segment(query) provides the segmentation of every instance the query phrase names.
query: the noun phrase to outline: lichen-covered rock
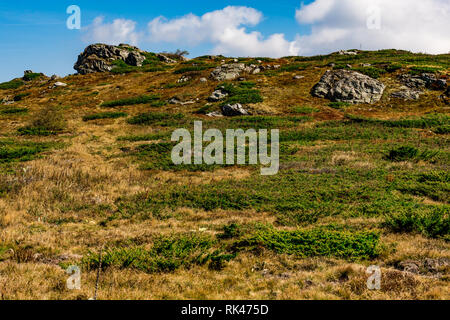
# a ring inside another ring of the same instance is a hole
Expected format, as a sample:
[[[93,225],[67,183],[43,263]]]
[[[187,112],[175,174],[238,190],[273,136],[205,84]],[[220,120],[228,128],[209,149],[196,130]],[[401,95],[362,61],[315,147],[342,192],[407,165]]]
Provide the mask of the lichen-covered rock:
[[[131,66],[141,66],[146,59],[141,50],[135,47],[123,44],[118,46],[115,46],[103,44],[94,44],[87,47],[83,53],[79,55],[78,59],[74,67],[80,74],[86,74],[98,72],[107,72],[112,70],[114,61],[121,60]]]
[[[392,93],[391,96],[395,98],[407,100],[418,100],[423,92],[421,91],[416,90],[407,88],[406,86],[399,91],[397,91]]]
[[[244,108],[241,104],[227,104],[223,106],[222,105],[221,110],[223,115],[226,116],[230,117],[237,116],[242,116],[249,115],[249,112],[246,110]]]
[[[215,90],[208,99],[208,100],[212,102],[216,102],[225,99],[228,95],[228,93],[220,89],[216,90]]]
[[[433,90],[444,90],[447,86],[446,80],[437,78],[436,74],[430,73],[423,73],[419,75],[404,74],[400,75],[399,78],[400,82],[410,88],[415,89],[422,89],[427,88]]]
[[[234,80],[240,77],[240,75],[246,68],[245,64],[243,63],[234,63],[230,64],[224,64],[218,67],[214,70],[212,71],[211,76],[213,79],[217,81]]]
[[[386,87],[382,82],[357,72],[348,70],[334,70],[332,71],[327,71],[323,76],[320,81],[316,84],[312,90],[312,95],[316,97],[325,98],[335,102],[362,103],[374,103],[380,100]]]

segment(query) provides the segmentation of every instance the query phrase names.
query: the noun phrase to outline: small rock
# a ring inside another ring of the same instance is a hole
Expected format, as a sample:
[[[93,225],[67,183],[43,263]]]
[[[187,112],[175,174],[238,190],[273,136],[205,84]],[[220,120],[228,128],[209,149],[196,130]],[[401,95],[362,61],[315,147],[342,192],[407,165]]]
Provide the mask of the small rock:
[[[296,80],[297,80],[305,78],[305,77],[300,75],[296,75],[292,78]]]
[[[49,88],[65,87],[67,86],[67,84],[62,82],[58,82],[60,81],[57,82],[52,86]]]
[[[223,114],[222,114],[218,112],[213,112],[206,114],[206,116],[211,117],[223,117]]]
[[[248,111],[244,109],[242,105],[240,104],[236,104],[230,105],[232,104],[228,104],[221,107],[222,111],[222,114],[225,116],[231,117],[236,116],[240,116],[249,115]]]
[[[185,83],[191,80],[191,77],[187,76],[182,76],[178,81],[177,79],[177,83]]]
[[[225,99],[228,95],[228,93],[220,89],[216,90],[212,93],[212,95],[207,99],[212,102],[216,102]]]
[[[205,83],[209,81],[205,78],[203,77],[198,80],[203,83]]]
[[[52,75],[51,77],[51,81],[52,79],[53,81],[61,78],[57,75]]]

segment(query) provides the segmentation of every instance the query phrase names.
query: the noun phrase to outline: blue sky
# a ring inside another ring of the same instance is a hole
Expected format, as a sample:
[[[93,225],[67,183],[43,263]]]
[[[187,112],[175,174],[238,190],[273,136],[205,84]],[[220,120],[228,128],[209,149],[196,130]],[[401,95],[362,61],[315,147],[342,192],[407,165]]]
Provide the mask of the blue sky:
[[[258,55],[279,56],[292,54],[307,55],[351,48],[377,49],[393,47],[398,44],[398,48],[435,53],[448,52],[450,48],[449,34],[449,10],[439,13],[445,7],[450,8],[448,0],[286,0],[214,1],[208,0],[135,1],[131,2],[112,0],[87,1],[83,0],[61,1],[12,1],[0,0],[0,38],[2,57],[0,64],[0,82],[21,76],[26,69],[51,74],[65,75],[74,72],[73,65],[78,55],[91,41],[112,42],[122,40],[137,39],[139,48],[151,51],[170,51],[178,48],[190,50],[192,57],[210,53],[223,53],[231,55]],[[384,25],[380,30],[368,30],[366,24],[366,10],[374,1],[380,6]],[[66,10],[69,5],[78,5],[81,9],[82,30],[70,30],[66,28],[67,15]],[[241,22],[227,17],[224,7],[235,6],[234,12],[241,17]],[[114,33],[121,33],[126,21],[133,25],[133,29],[122,37]],[[216,12],[211,22],[204,14]],[[154,28],[150,32],[147,24],[154,20]],[[103,17],[95,27],[92,22],[99,17]],[[421,25],[420,33],[415,31],[413,25]],[[167,20],[155,21],[158,16],[164,16]],[[231,24],[229,35],[224,37],[225,31]],[[191,29],[191,22],[199,23]],[[112,28],[114,20],[118,26]],[[428,5],[420,7],[424,2]],[[408,24],[415,19],[414,24]],[[242,7],[253,8],[248,10]]]

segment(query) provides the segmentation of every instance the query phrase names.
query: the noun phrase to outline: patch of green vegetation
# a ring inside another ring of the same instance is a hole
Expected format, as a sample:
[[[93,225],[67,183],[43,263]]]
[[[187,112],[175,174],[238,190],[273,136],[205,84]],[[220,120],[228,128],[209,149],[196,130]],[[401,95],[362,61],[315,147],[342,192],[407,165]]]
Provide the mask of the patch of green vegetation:
[[[308,64],[302,63],[296,63],[294,64],[289,64],[281,66],[277,71],[280,72],[286,72],[301,71],[305,70],[312,65]]]
[[[202,64],[204,65],[199,64],[201,65],[189,66],[183,67],[178,69],[174,71],[174,74],[181,74],[191,72],[195,72],[207,70],[213,68],[217,66],[213,64]]]
[[[20,94],[19,94],[13,97],[15,98],[12,99],[16,102],[24,100],[22,99],[30,95],[30,93],[22,93]]]
[[[386,127],[412,128],[420,128],[422,129],[436,127],[445,125],[449,125],[450,121],[450,116],[443,114],[434,114],[423,117],[411,119],[389,120],[380,120],[376,119],[359,117],[351,115],[346,115],[347,119],[349,119],[357,123],[366,123],[379,124]]]
[[[441,207],[436,207],[430,210],[419,212],[410,210],[406,210],[402,212],[389,215],[385,218],[384,226],[397,233],[418,233],[431,238],[442,238],[450,240],[450,206],[443,206]]]
[[[44,75],[41,73],[27,73],[29,74],[25,74],[23,78],[24,81],[31,81],[36,79]]]
[[[343,109],[347,107],[351,106],[351,104],[346,102],[331,102],[327,105],[330,107],[336,109]]]
[[[438,155],[439,151],[422,151],[422,152],[418,149],[414,147],[408,146],[401,146],[390,150],[388,155],[386,157],[388,160],[398,162],[412,160],[418,161],[419,160],[431,160]]]
[[[413,75],[418,75],[424,73],[436,73],[440,71],[441,69],[442,68],[431,67],[417,66],[413,66],[415,67],[411,67],[409,73]]]
[[[255,89],[251,89],[256,85],[251,82],[245,82],[238,85],[236,85],[229,83],[223,83],[219,85],[216,89],[221,89],[229,94],[228,98],[223,102],[223,105],[228,104],[233,104],[238,103],[245,104],[258,103],[263,102],[263,98],[259,90]]]
[[[150,103],[160,99],[160,95],[152,95],[150,96],[144,95],[136,97],[128,98],[127,98],[111,101],[102,103],[100,107],[109,107],[126,106],[133,105]]]
[[[320,111],[320,109],[314,107],[306,106],[296,106],[292,108],[292,110],[294,113],[303,114],[309,114],[316,113]]]
[[[12,81],[0,83],[0,90],[17,89],[23,85],[25,83],[21,80],[17,79],[13,80],[10,80]]]
[[[402,69],[402,65],[393,63],[390,64],[384,67],[384,70],[389,73],[393,73],[397,71]]]
[[[28,142],[9,140],[0,140],[0,163],[20,162],[33,160],[37,155],[41,153],[57,146],[57,144],[53,143],[42,143]]]
[[[0,114],[2,115],[6,115],[21,114],[28,113],[29,110],[27,108],[13,107],[8,107],[6,108],[1,108],[0,110]]]
[[[152,141],[163,140],[168,138],[171,137],[171,132],[163,132],[159,133],[150,134],[142,135],[132,135],[119,137],[118,140],[119,141],[137,142],[142,141]]]
[[[184,119],[185,115],[178,113],[179,114],[163,113],[143,113],[131,118],[127,121],[129,124],[138,125],[157,125],[166,126],[170,125],[170,122],[173,121]]]
[[[64,112],[61,108],[51,107],[47,107],[34,114],[29,125],[18,129],[18,132],[22,135],[47,136],[51,135],[55,135],[61,133],[65,130],[67,126],[67,122],[64,116]]]
[[[415,196],[426,197],[439,202],[450,203],[450,173],[446,171],[430,171],[432,172],[420,173],[410,173],[399,176],[400,180],[396,182],[396,189],[401,192]]]
[[[223,232],[217,236],[220,239],[229,239],[238,238],[243,234],[242,232],[242,228],[239,224],[233,223],[229,225],[225,225],[223,228]]]
[[[205,115],[214,111],[217,109],[217,106],[216,106],[212,104],[206,104],[206,105],[202,107],[195,112],[196,114],[200,114]]]
[[[115,248],[110,249],[103,254],[102,263],[101,267],[105,269],[112,267],[123,269],[133,269],[148,273],[160,273],[173,272],[182,267],[188,269],[195,265],[204,265],[209,263],[212,268],[217,269],[217,260],[231,260],[234,256],[223,255],[219,250],[214,250],[213,246],[216,242],[208,236],[200,236],[192,234],[187,235],[165,236],[158,237],[154,242],[152,247],[148,250],[141,247]],[[89,270],[97,270],[100,264],[98,253],[90,252],[82,260],[83,265]]]
[[[152,107],[153,107],[157,108],[166,106],[168,103],[169,102],[162,100],[157,101],[153,102],[149,105]]]
[[[235,244],[238,249],[255,249],[263,247],[274,251],[280,254],[286,254],[295,255],[302,258],[308,257],[325,256],[329,256],[354,260],[363,260],[376,258],[381,253],[380,242],[379,244],[380,237],[378,233],[374,232],[355,232],[328,230],[327,228],[317,228],[309,230],[285,231],[281,231],[277,230],[272,227],[265,227]]]
[[[128,114],[121,112],[105,112],[101,113],[98,113],[90,115],[85,116],[83,117],[83,121],[87,121],[103,119],[116,119],[129,116],[128,115]]]
[[[439,134],[449,134],[450,132],[450,125],[442,125],[444,126],[439,126],[434,129],[434,133]]]
[[[117,60],[112,63],[113,67],[110,73],[119,74],[125,74],[138,71],[145,72],[154,72],[165,71],[168,67],[161,63],[158,58],[150,53],[144,53],[147,59],[143,62],[142,67],[133,66],[129,65],[122,60]]]
[[[352,71],[353,70],[368,76],[372,78],[377,79],[383,74],[386,72],[384,69],[381,69],[373,67],[359,67],[355,68],[352,68]]]

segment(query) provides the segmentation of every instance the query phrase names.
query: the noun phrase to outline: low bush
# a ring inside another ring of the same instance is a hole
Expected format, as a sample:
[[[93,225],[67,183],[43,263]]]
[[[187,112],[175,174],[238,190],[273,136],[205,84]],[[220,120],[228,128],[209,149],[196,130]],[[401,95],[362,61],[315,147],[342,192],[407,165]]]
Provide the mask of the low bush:
[[[407,210],[403,212],[389,215],[386,217],[383,225],[393,231],[399,233],[413,233],[413,232],[422,234],[427,237],[434,238],[445,238],[450,240],[450,221],[449,206],[444,206],[442,207],[437,207],[430,210],[419,212],[411,210]]]
[[[128,98],[110,101],[108,102],[104,102],[100,105],[103,107],[111,107],[124,106],[142,104],[150,103],[160,99],[160,95],[152,95],[150,96],[144,95],[136,97]]]
[[[67,126],[67,122],[61,109],[53,107],[47,107],[33,115],[30,125],[19,129],[19,133],[23,135],[30,135],[45,136],[58,134],[64,131]]]
[[[243,249],[251,249],[266,248],[274,251],[280,254],[288,254],[300,257],[331,256],[339,258],[347,258],[352,260],[371,259],[377,257],[380,253],[379,241],[380,237],[378,233],[374,232],[354,232],[329,230],[325,228],[319,228],[308,230],[286,231],[279,231],[272,227],[267,227],[260,230],[236,243],[235,246],[238,250]]]
[[[131,118],[127,121],[129,124],[138,125],[148,125],[155,124],[164,125],[168,125],[168,121],[179,120],[184,118],[185,116],[182,114],[159,113],[144,113],[138,115]]]
[[[22,80],[16,79],[8,82],[0,83],[0,90],[16,89],[22,86],[24,83]]]
[[[86,116],[83,117],[83,121],[87,121],[103,119],[116,119],[129,116],[128,115],[128,114],[121,112],[106,112],[102,113],[98,113]]]

